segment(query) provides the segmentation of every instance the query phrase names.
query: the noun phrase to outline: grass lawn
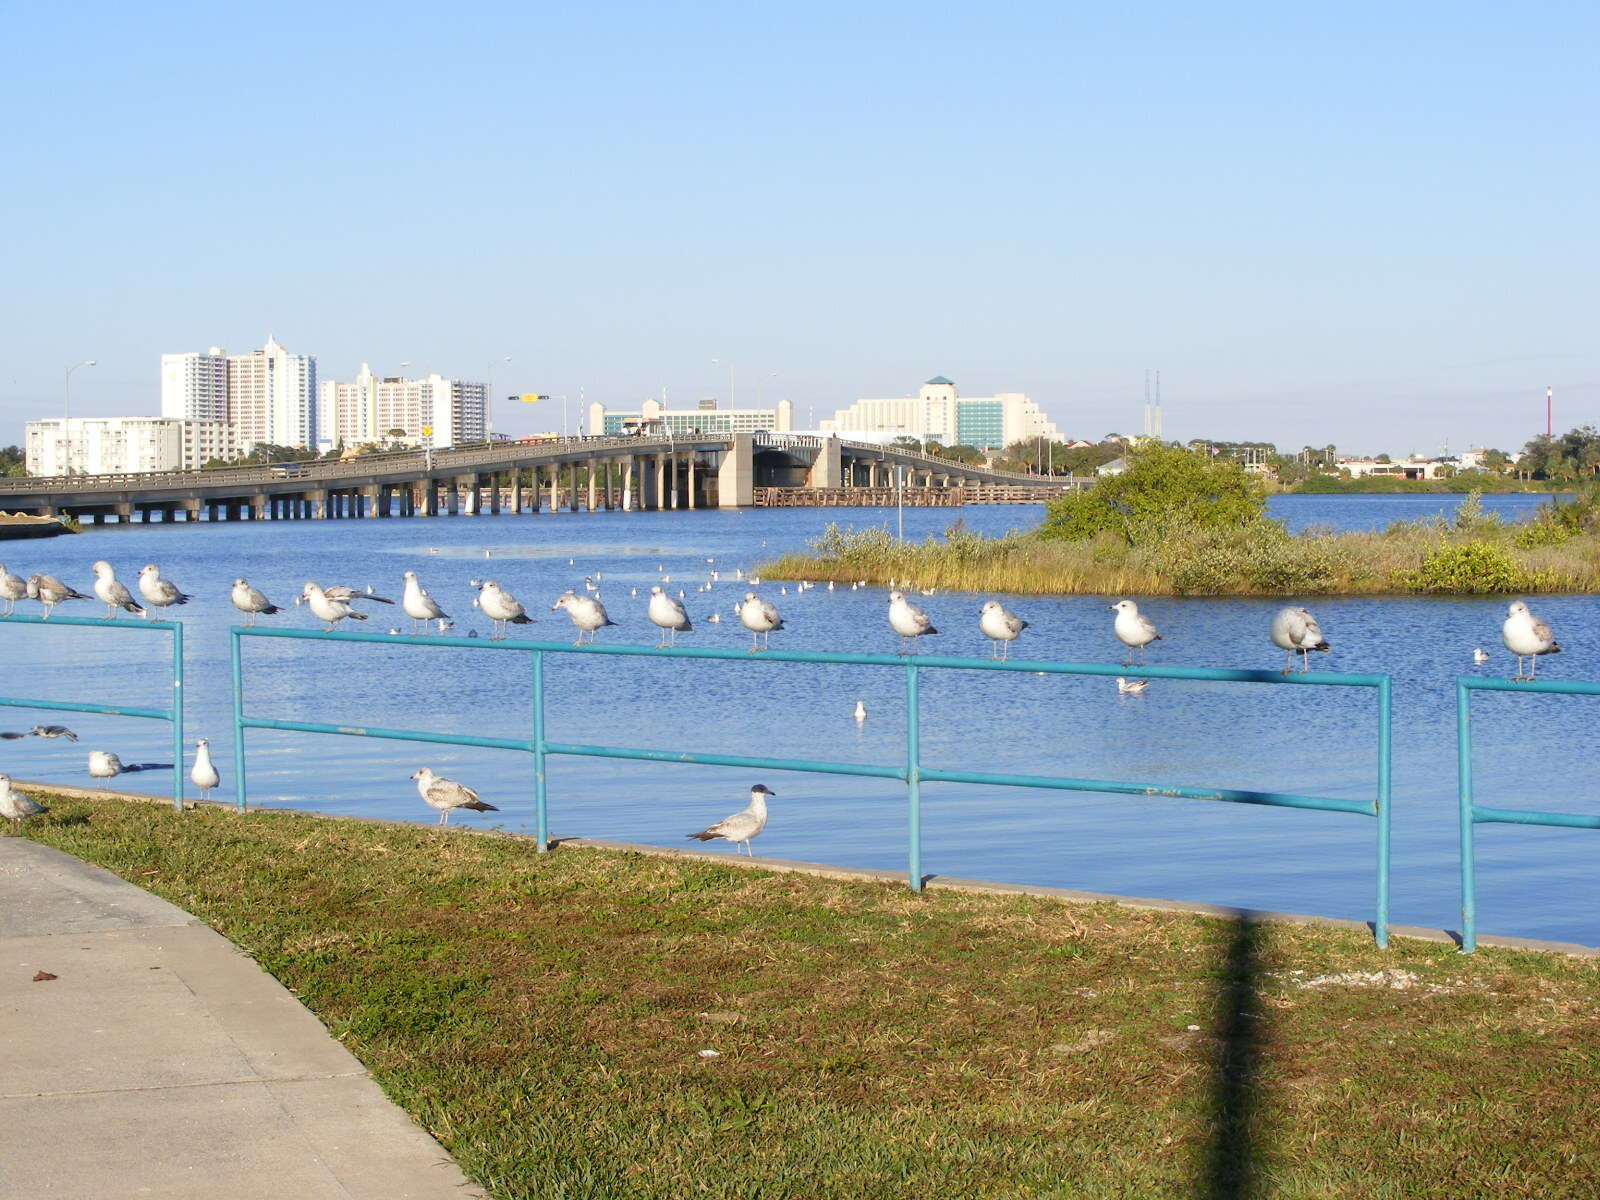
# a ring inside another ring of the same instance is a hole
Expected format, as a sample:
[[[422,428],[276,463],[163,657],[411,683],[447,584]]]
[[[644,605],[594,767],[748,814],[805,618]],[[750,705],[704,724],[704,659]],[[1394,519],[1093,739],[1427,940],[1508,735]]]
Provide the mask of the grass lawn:
[[[1360,932],[1214,919],[1020,897],[930,892],[571,847],[541,856],[523,839],[204,807],[179,817],[159,804],[51,798],[53,814],[27,823],[27,835],[104,866],[180,905],[233,940],[300,996],[473,1177],[499,1197],[1405,1197],[1600,1197],[1600,962],[1490,949],[1465,958],[1448,946],[1403,941],[1381,953]]]

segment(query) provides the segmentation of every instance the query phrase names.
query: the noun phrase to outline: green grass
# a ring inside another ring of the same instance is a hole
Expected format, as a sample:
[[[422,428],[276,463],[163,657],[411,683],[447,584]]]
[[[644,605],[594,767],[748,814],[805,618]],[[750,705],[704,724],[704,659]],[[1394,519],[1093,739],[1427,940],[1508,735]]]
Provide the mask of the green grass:
[[[1592,1197],[1600,1193],[1600,1144],[1592,1115],[1600,1074],[1600,969],[1594,961],[1491,949],[1467,959],[1447,946],[1402,941],[1380,953],[1360,931],[1247,923],[1021,897],[928,892],[600,850],[559,849],[541,857],[522,839],[205,807],[178,817],[159,804],[59,799],[28,835],[100,864],[186,908],[228,936],[294,991],[473,1176],[499,1197],[1348,1197],[1353,1198]],[[1354,980],[1307,987],[1318,975],[1406,971],[1403,990]]]

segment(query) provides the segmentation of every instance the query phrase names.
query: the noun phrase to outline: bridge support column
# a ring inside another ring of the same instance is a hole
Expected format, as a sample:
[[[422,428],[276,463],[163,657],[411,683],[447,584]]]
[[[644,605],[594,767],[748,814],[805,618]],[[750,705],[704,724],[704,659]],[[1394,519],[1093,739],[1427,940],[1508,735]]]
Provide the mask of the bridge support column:
[[[501,475],[497,472],[492,472],[487,477],[489,489],[489,511],[491,515],[499,515],[501,511]]]
[[[822,444],[808,474],[806,486],[813,488],[835,488],[843,486],[841,450],[837,438],[824,438]]]
[[[732,436],[730,449],[725,452],[718,470],[718,505],[722,508],[747,507],[753,504],[754,494],[754,463],[753,434],[738,434]]]
[[[115,504],[114,509],[119,524],[125,524],[131,522],[133,515],[133,505],[129,502],[119,502]]]
[[[635,459],[630,455],[623,465],[622,511],[626,512],[633,511],[635,479]]]
[[[509,507],[512,514],[520,515],[523,503],[522,486],[522,471],[515,467],[509,474]]]
[[[181,501],[181,507],[184,513],[186,523],[197,522],[200,518],[200,502],[197,498]]]
[[[598,461],[592,459],[587,462],[588,477],[587,486],[587,512],[592,514],[596,511],[597,503],[597,489]]]
[[[365,518],[375,519],[386,514],[382,511],[386,506],[380,501],[386,499],[385,490],[382,485],[369,485],[362,488],[362,494]]]
[[[329,494],[325,489],[309,492],[306,498],[309,505],[312,519],[324,520],[329,518]]]
[[[249,520],[266,520],[265,509],[267,498],[264,494],[256,494],[248,497]],[[171,520],[173,516],[169,513],[167,519]]]
[[[697,455],[691,450],[687,457],[687,478],[688,508],[693,510],[699,507],[697,493],[696,462]]]

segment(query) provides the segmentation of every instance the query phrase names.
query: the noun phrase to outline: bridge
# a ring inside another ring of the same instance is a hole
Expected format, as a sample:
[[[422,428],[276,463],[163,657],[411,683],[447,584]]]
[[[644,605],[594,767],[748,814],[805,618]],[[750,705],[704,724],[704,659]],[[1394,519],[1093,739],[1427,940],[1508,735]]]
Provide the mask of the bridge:
[[[314,519],[516,512],[733,508],[767,502],[775,490],[826,494],[832,503],[856,488],[875,502],[888,489],[911,494],[913,504],[942,502],[928,497],[973,488],[990,502],[1018,488],[1016,499],[1032,499],[1088,484],[1090,480],[1025,474],[948,460],[902,447],[787,434],[715,434],[707,436],[599,436],[376,454],[357,458],[169,472],[42,478],[0,478],[0,510],[93,521],[188,520]]]

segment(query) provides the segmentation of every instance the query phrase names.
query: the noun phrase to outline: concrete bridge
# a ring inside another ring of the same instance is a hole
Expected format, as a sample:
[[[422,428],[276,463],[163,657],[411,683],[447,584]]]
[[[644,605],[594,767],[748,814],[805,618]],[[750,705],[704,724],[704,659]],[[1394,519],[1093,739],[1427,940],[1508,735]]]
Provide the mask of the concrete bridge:
[[[1066,489],[1089,481],[1022,474],[955,462],[898,447],[794,435],[745,434],[675,437],[592,437],[369,455],[359,458],[177,472],[0,480],[0,510],[74,516],[97,524],[109,520],[201,520],[310,519],[573,510],[640,510],[751,506],[758,488],[837,489],[894,487],[935,489],[982,485]]]

